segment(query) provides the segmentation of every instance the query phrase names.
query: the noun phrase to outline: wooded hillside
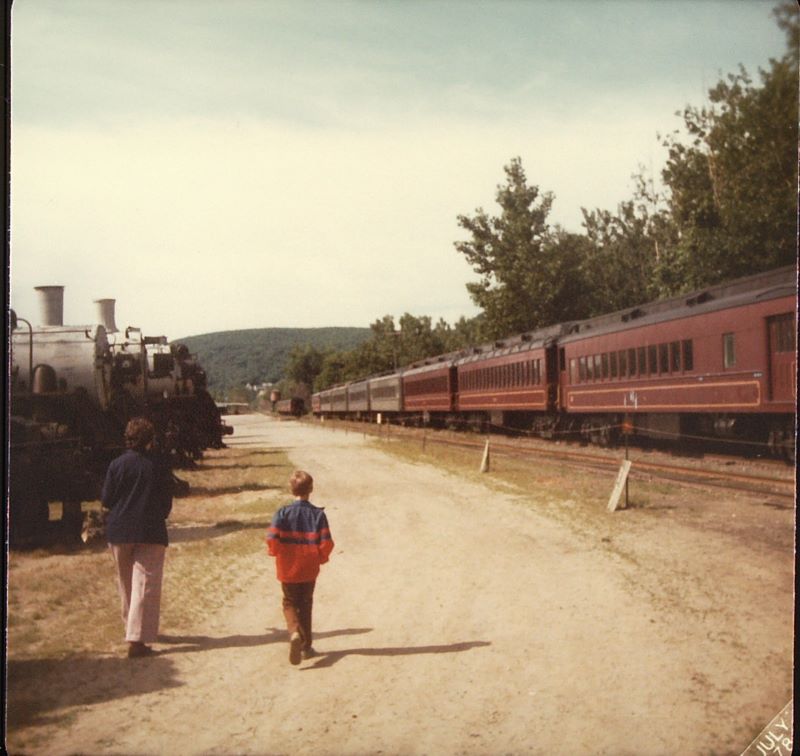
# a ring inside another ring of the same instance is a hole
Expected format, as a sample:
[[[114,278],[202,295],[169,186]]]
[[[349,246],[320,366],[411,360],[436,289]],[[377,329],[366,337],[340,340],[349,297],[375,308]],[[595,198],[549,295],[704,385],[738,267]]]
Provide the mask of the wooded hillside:
[[[294,347],[309,345],[321,352],[350,350],[367,340],[371,333],[370,328],[340,327],[325,327],[321,328],[265,328],[218,332],[176,339],[175,342],[185,344],[192,353],[196,354],[208,377],[210,393],[218,400],[236,398],[230,393],[242,391],[247,384],[256,385],[266,382],[274,383],[283,378],[288,356]]]

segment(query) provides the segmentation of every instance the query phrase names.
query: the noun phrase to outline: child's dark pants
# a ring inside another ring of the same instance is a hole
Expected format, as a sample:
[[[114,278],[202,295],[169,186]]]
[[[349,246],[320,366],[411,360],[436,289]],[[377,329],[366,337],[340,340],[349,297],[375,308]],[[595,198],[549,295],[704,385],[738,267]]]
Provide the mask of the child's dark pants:
[[[303,642],[303,649],[309,649],[312,644],[312,616],[313,596],[315,581],[300,583],[282,583],[283,595],[283,610],[285,617],[288,631],[290,635],[295,631],[299,632]]]

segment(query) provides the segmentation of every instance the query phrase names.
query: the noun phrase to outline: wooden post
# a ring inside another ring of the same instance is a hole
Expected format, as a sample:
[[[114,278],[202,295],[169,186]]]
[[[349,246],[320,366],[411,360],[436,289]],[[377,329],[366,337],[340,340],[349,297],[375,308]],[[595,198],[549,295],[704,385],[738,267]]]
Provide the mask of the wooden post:
[[[629,436],[633,433],[634,427],[633,423],[627,415],[622,424],[622,428],[625,439],[625,461],[629,460]],[[625,508],[628,508],[629,504],[629,487],[628,478],[626,474],[625,481]]]
[[[621,465],[617,478],[608,503],[608,511],[612,512],[617,509],[621,493],[627,482],[628,474],[632,463],[628,460],[624,460]]]
[[[487,438],[480,467],[480,472],[485,473],[489,471],[490,467],[490,460],[489,439]]]

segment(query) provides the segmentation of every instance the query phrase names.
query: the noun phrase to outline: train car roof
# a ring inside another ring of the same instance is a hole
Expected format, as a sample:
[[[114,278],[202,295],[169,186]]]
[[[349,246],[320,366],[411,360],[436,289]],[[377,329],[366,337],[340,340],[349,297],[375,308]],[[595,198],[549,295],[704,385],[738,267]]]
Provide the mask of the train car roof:
[[[399,369],[395,370],[381,373],[371,376],[366,380],[373,381],[382,381],[394,379],[399,379],[402,375],[402,370]]]
[[[573,322],[569,322],[545,327],[478,346],[464,351],[456,363],[459,365],[514,354],[548,346],[564,334],[573,326]]]
[[[417,361],[403,368],[402,375],[413,374],[432,371],[439,369],[452,367],[463,353],[463,350],[434,356]]]
[[[337,385],[323,389],[318,392],[320,396],[323,396],[337,391],[346,390],[348,384],[337,384]]]
[[[797,270],[794,265],[782,268],[719,284],[684,294],[573,323],[564,336],[559,339],[560,343],[570,343],[596,336],[689,317],[781,297],[797,295]]]

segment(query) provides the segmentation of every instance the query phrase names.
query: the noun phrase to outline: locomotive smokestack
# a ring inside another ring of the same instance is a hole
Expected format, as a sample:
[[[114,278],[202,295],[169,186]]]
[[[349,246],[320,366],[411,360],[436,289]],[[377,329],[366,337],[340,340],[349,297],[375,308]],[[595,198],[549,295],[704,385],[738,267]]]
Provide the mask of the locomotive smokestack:
[[[39,297],[41,326],[63,326],[63,298],[64,286],[39,286],[34,288],[38,293]]]
[[[111,298],[106,298],[93,301],[97,307],[97,316],[98,322],[104,326],[107,333],[114,333],[118,331],[115,322],[115,299]]]

